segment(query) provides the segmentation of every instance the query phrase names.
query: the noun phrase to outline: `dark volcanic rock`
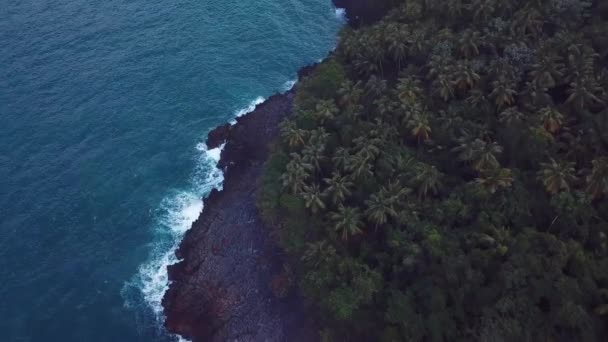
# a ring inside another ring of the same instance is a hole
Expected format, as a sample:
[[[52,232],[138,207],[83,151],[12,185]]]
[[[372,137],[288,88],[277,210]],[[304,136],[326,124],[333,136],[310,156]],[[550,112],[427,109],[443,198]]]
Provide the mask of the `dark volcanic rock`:
[[[279,252],[259,218],[255,204],[256,185],[269,152],[268,143],[278,135],[278,124],[291,110],[294,94],[290,92],[284,95],[276,95],[257,107],[255,111],[239,119],[235,126],[222,126],[216,137],[224,137],[228,140],[221,156],[220,166],[225,172],[223,191],[213,191],[205,201],[204,211],[187,233],[176,254],[183,260],[177,264],[169,267],[169,277],[172,283],[163,300],[168,330],[196,341],[307,341],[316,339],[312,325],[306,317],[300,301],[293,297],[280,300],[276,299],[269,288],[270,279],[281,272]],[[219,141],[209,141],[210,147],[223,143]]]

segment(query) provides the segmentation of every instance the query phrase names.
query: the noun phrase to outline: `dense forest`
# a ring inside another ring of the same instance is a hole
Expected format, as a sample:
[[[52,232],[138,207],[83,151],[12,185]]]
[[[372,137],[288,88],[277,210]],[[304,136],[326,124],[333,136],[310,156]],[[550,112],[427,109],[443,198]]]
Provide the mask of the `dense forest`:
[[[293,114],[281,125],[281,138],[275,144],[261,184],[259,207],[291,261],[275,289],[278,296],[296,288],[316,310],[322,341],[608,341],[608,1],[572,0],[398,0],[382,20],[370,26],[343,29],[336,52],[299,84]]]

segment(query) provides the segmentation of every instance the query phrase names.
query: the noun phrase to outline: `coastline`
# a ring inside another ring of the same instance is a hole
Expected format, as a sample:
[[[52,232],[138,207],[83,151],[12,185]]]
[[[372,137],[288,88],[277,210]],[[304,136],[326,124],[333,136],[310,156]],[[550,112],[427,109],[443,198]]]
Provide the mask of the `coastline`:
[[[255,110],[211,131],[208,136],[207,145],[210,150],[225,144],[217,167],[224,172],[223,191],[213,190],[204,201],[204,210],[185,235],[175,254],[182,261],[168,267],[170,285],[163,298],[162,303],[166,317],[165,326],[169,331],[195,341],[225,341],[229,340],[250,341],[313,341],[318,339],[314,323],[306,311],[302,300],[295,293],[279,300],[272,292],[269,283],[283,272],[283,258],[270,233],[259,217],[256,205],[257,182],[263,171],[263,166],[270,152],[269,144],[278,136],[278,124],[291,113],[295,93],[298,85],[283,94],[276,94],[256,106]],[[370,0],[333,0],[336,8],[344,8],[350,25],[354,27],[374,21],[379,11],[368,11],[373,5]],[[304,67],[298,73],[298,81],[314,70],[313,65]]]

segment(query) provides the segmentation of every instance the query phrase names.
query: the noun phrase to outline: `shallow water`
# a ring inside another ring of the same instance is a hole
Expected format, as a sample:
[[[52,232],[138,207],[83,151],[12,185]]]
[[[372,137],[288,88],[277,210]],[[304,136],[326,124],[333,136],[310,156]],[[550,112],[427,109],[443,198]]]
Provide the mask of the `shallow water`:
[[[221,175],[213,166],[220,150],[207,152],[202,141],[209,130],[247,111],[255,101],[290,87],[299,67],[320,60],[335,45],[336,33],[342,22],[329,0],[198,1],[118,0],[8,0],[0,6],[0,283],[0,341],[160,341],[173,339],[160,328],[157,318],[163,318],[158,305],[166,284],[165,264],[175,261],[171,250],[202,208],[201,197],[221,182]]]

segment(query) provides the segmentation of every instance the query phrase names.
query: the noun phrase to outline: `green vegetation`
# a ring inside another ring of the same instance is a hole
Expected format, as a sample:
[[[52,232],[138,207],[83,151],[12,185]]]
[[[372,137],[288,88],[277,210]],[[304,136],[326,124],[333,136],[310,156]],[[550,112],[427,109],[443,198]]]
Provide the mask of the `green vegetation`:
[[[299,86],[293,117],[281,125],[281,135],[264,175],[259,206],[265,218],[273,223],[280,243],[293,260],[293,274],[302,293],[318,308],[324,341],[607,341],[608,337],[608,37],[608,2],[587,0],[405,0],[374,26],[343,30],[337,52]]]

